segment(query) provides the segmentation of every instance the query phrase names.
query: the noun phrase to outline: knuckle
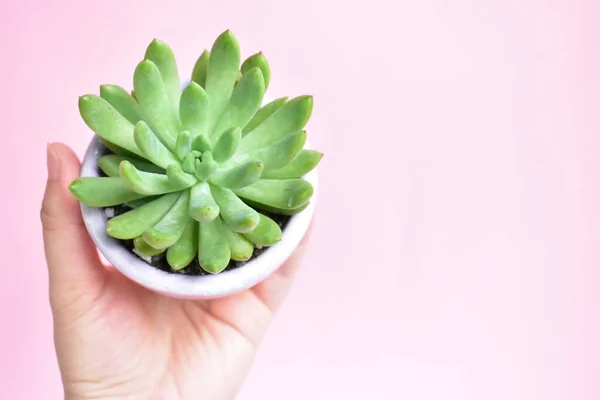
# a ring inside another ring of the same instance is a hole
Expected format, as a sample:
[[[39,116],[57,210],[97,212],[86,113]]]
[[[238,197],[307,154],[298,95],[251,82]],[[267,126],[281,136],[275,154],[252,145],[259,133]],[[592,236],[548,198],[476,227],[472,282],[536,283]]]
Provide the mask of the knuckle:
[[[40,211],[40,219],[45,230],[56,230],[56,218],[55,213],[52,212],[51,209],[46,200],[43,201]]]

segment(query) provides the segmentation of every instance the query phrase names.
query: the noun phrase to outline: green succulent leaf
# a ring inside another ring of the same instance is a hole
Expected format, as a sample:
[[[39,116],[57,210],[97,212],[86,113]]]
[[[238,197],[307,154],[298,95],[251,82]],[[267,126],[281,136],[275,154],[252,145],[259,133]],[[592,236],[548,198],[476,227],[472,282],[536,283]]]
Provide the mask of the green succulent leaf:
[[[152,257],[163,253],[166,249],[157,249],[151,246],[146,242],[142,236],[139,236],[133,239],[134,247],[134,251],[139,255],[143,257]]]
[[[227,241],[218,228],[217,224],[214,219],[213,221],[199,223],[198,259],[199,263],[204,270],[213,274],[218,273],[225,269],[229,263],[231,256],[229,245]]]
[[[202,159],[195,159],[195,174],[198,179],[202,181],[206,181],[211,175],[215,169],[217,165],[212,156],[211,152],[207,151],[202,154]]]
[[[243,159],[247,158],[260,160],[264,162],[264,167],[265,171],[275,170],[284,166],[296,157],[302,149],[306,141],[306,131],[301,131],[289,135],[278,141],[268,146],[252,150],[235,158]]]
[[[264,171],[262,175],[262,179],[285,179],[300,178],[315,168],[323,157],[323,153],[312,150],[302,150],[294,159],[281,168]]]
[[[288,97],[283,97],[274,100],[259,109],[250,122],[244,127],[242,131],[243,135],[247,134],[247,133],[252,131],[261,124],[269,117],[274,113],[284,106],[288,102]]]
[[[130,122],[135,125],[139,121],[143,119],[143,109],[138,103],[126,90],[119,86],[115,85],[102,85],[100,88],[100,96],[113,106],[114,108]]]
[[[145,195],[133,192],[124,185],[120,178],[112,177],[80,177],[70,184],[69,189],[74,196],[82,202],[92,207],[109,207],[125,203],[145,197]]]
[[[179,160],[171,152],[158,138],[145,121],[139,121],[134,128],[134,139],[137,146],[141,151],[146,159],[159,166],[164,169],[171,164],[179,164]]]
[[[242,77],[233,90],[231,97],[213,132],[212,139],[214,143],[223,132],[230,128],[246,126],[260,108],[265,91],[263,76],[259,68],[253,68],[246,72]]]
[[[220,35],[213,44],[210,55],[207,72],[205,88],[210,100],[209,105],[210,110],[211,128],[216,123],[223,112],[231,96],[239,70],[240,60],[241,59],[239,46],[231,31],[227,30]]]
[[[169,150],[174,151],[175,147],[179,124],[177,116],[174,114],[161,73],[156,65],[151,60],[143,60],[138,65],[134,73],[134,87],[137,99],[142,106],[148,119],[148,122],[155,134],[160,140]]]
[[[143,157],[142,153],[135,143],[133,135],[133,125],[124,117],[109,103],[101,97],[94,95],[86,95],[79,98],[79,108],[81,116],[90,129],[103,139],[130,152]]]
[[[180,191],[190,187],[197,181],[190,175],[188,180],[183,182],[177,182],[171,179],[166,175],[145,172],[139,170],[131,163],[127,161],[123,161],[120,165],[120,177],[126,187],[134,192],[149,196]]]
[[[308,121],[312,112],[313,104],[313,100],[312,96],[300,96],[291,100],[254,129],[246,134],[241,141],[239,151],[243,152],[267,146],[280,140],[292,133],[302,130]]]
[[[199,182],[193,186],[191,190],[191,196],[189,206],[189,215],[194,219],[200,222],[209,222],[216,218],[219,214],[220,210],[212,195],[209,184],[206,182]]]
[[[109,177],[119,177],[119,166],[122,161],[128,161],[141,171],[157,173],[165,173],[166,171],[152,163],[135,157],[130,157],[113,154],[109,154],[100,158],[98,161],[99,168]]]
[[[253,69],[254,68],[259,68],[264,81],[264,87],[265,91],[267,90],[270,82],[270,76],[271,74],[270,67],[265,56],[264,56],[262,52],[259,52],[247,58],[242,64],[241,68],[241,72],[244,74]]]
[[[183,171],[189,174],[194,174],[195,172],[195,164],[196,158],[194,154],[192,153],[188,153],[184,158],[182,165],[182,167]]]
[[[177,242],[168,248],[166,256],[168,264],[175,270],[180,270],[188,266],[197,254],[198,242],[198,223],[192,219],[188,217],[183,233]]]
[[[206,82],[206,78],[210,56],[210,52],[208,50],[204,50],[196,62],[193,69],[192,76],[192,80],[204,88]]]
[[[227,226],[236,232],[242,233],[251,231],[255,228],[259,221],[259,213],[244,203],[235,193],[228,189],[220,187],[215,185],[211,185],[211,192],[216,202],[220,208],[220,213]]]
[[[187,188],[193,186],[197,182],[196,178],[191,174],[186,174],[180,166],[175,164],[172,164],[167,167],[166,174],[168,178],[172,183],[178,187]]]
[[[190,131],[182,131],[178,136],[176,142],[176,154],[179,159],[183,161],[186,155],[190,153],[192,145],[192,137]]]
[[[308,181],[301,179],[277,180],[270,180],[262,179],[257,182],[249,186],[234,190],[235,193],[242,198],[272,207],[282,209],[292,210],[300,207],[311,199],[313,192],[313,187]]]
[[[195,175],[199,181],[206,181],[210,175],[211,174],[210,165],[206,164],[203,164],[201,160],[199,159],[195,159]]]
[[[215,222],[222,235],[225,237],[229,245],[231,253],[231,259],[238,261],[247,261],[252,256],[254,249],[254,245],[250,241],[240,234],[232,230],[223,222],[221,218],[216,218]]]
[[[250,185],[259,180],[264,168],[262,161],[247,161],[240,164],[216,168],[212,173],[209,179],[210,179],[211,183],[228,188],[241,188]]]
[[[191,82],[183,91],[181,94],[181,99],[179,107],[179,113],[181,120],[183,129],[189,130],[193,137],[202,134],[206,134],[207,126],[209,115],[209,97],[203,88],[195,82]]]
[[[282,237],[282,233],[281,229],[277,223],[271,219],[262,214],[259,214],[260,218],[259,223],[253,231],[244,233],[244,237],[259,247],[270,246],[280,241]]]
[[[234,86],[234,88],[236,84],[237,86],[237,84],[242,77],[243,75],[241,71],[238,71],[237,75],[236,76],[236,82]]]
[[[179,105],[181,93],[181,84],[176,61],[175,56],[172,50],[165,42],[155,39],[154,39],[148,47],[145,54],[145,58],[153,62],[159,69],[166,91],[175,113],[179,112]]]
[[[107,234],[115,238],[124,240],[129,239],[133,239],[143,235],[143,233],[158,223],[162,218],[173,206],[179,197],[179,193],[170,193],[155,200],[132,210],[111,219],[107,223]]]
[[[241,138],[241,130],[237,127],[232,127],[224,132],[218,139],[214,147],[213,154],[215,161],[220,162],[224,162],[228,160],[234,154],[236,150],[239,145]]]
[[[192,145],[192,150],[197,151],[201,153],[208,151],[210,151],[212,147],[210,140],[204,135],[206,134],[200,134],[194,138]]]
[[[311,201],[309,201],[299,207],[290,209],[285,209],[273,207],[246,199],[243,201],[250,206],[258,210],[261,210],[265,212],[273,214],[291,216],[295,215],[299,213],[308,207]]]
[[[146,242],[155,249],[165,249],[171,246],[177,242],[183,233],[188,219],[188,209],[190,197],[189,191],[182,191],[177,200],[170,210],[166,213],[158,223],[151,228],[144,232],[143,237]]]

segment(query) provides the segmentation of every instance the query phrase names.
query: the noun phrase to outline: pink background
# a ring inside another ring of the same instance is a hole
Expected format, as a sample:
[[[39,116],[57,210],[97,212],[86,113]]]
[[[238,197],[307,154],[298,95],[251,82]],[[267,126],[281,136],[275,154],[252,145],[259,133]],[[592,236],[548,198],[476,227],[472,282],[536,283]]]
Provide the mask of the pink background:
[[[308,130],[313,145],[327,153],[321,165],[322,189],[312,247],[291,296],[270,331],[239,399],[326,399],[497,400],[600,399],[599,293],[600,239],[598,135],[600,126],[600,49],[598,45],[600,6],[594,0],[434,0],[172,1],[65,1],[3,0],[0,4],[0,57],[2,133],[2,274],[0,280],[0,399],[60,399],[60,384],[54,353],[38,212],[45,179],[45,146],[47,141],[65,141],[82,154],[91,136],[77,112],[77,96],[96,91],[100,83],[117,83],[130,88],[133,70],[150,40],[156,36],[172,45],[187,75],[199,53],[222,31],[231,27],[246,55],[263,49],[274,69],[270,96],[315,94],[316,108]]]

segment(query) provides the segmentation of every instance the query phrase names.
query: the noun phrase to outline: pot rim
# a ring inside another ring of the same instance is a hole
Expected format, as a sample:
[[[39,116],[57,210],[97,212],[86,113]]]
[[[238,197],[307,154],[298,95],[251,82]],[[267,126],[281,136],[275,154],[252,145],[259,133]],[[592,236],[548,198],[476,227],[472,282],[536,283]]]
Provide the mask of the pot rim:
[[[120,272],[143,287],[173,297],[201,299],[221,297],[231,295],[250,288],[264,280],[281,266],[298,246],[308,229],[314,213],[318,191],[318,182],[317,167],[302,177],[313,185],[314,192],[309,204],[303,211],[291,217],[284,229],[281,241],[267,248],[257,257],[238,268],[212,275],[194,276],[165,272],[145,262],[128,249],[118,240],[109,236],[106,232],[105,226],[108,219],[103,208],[95,208],[80,202],[83,219],[89,233],[100,253]],[[99,176],[97,162],[105,147],[100,138],[95,134],[86,151],[81,169],[81,177],[89,177]],[[307,141],[304,148],[311,149]]]

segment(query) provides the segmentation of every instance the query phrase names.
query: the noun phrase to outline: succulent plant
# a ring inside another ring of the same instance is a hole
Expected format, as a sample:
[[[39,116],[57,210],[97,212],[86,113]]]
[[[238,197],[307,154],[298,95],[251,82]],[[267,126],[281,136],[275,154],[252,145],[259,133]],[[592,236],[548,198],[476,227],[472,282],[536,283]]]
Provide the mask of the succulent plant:
[[[210,51],[204,51],[194,66],[191,82],[182,90],[175,57],[170,47],[162,41],[154,40],[147,48],[144,59],[135,68],[132,93],[116,85],[101,85],[99,96],[91,94],[80,97],[79,108],[82,118],[92,131],[101,138],[110,152],[99,159],[98,166],[106,176],[77,178],[70,186],[71,192],[82,202],[90,206],[103,208],[126,204],[131,210],[109,219],[106,226],[107,233],[116,239],[133,241],[136,253],[143,256],[153,256],[166,252],[166,260],[173,270],[183,269],[197,257],[201,268],[210,273],[220,273],[232,260],[245,261],[251,257],[256,247],[270,246],[282,239],[282,231],[276,222],[262,213],[293,215],[303,210],[308,204],[313,192],[311,184],[302,177],[319,163],[322,153],[305,149],[306,133],[304,129],[312,113],[313,97],[278,98],[263,106],[263,98],[270,81],[270,66],[262,53],[254,54],[241,63],[239,46],[231,31],[225,31],[215,40]]]

